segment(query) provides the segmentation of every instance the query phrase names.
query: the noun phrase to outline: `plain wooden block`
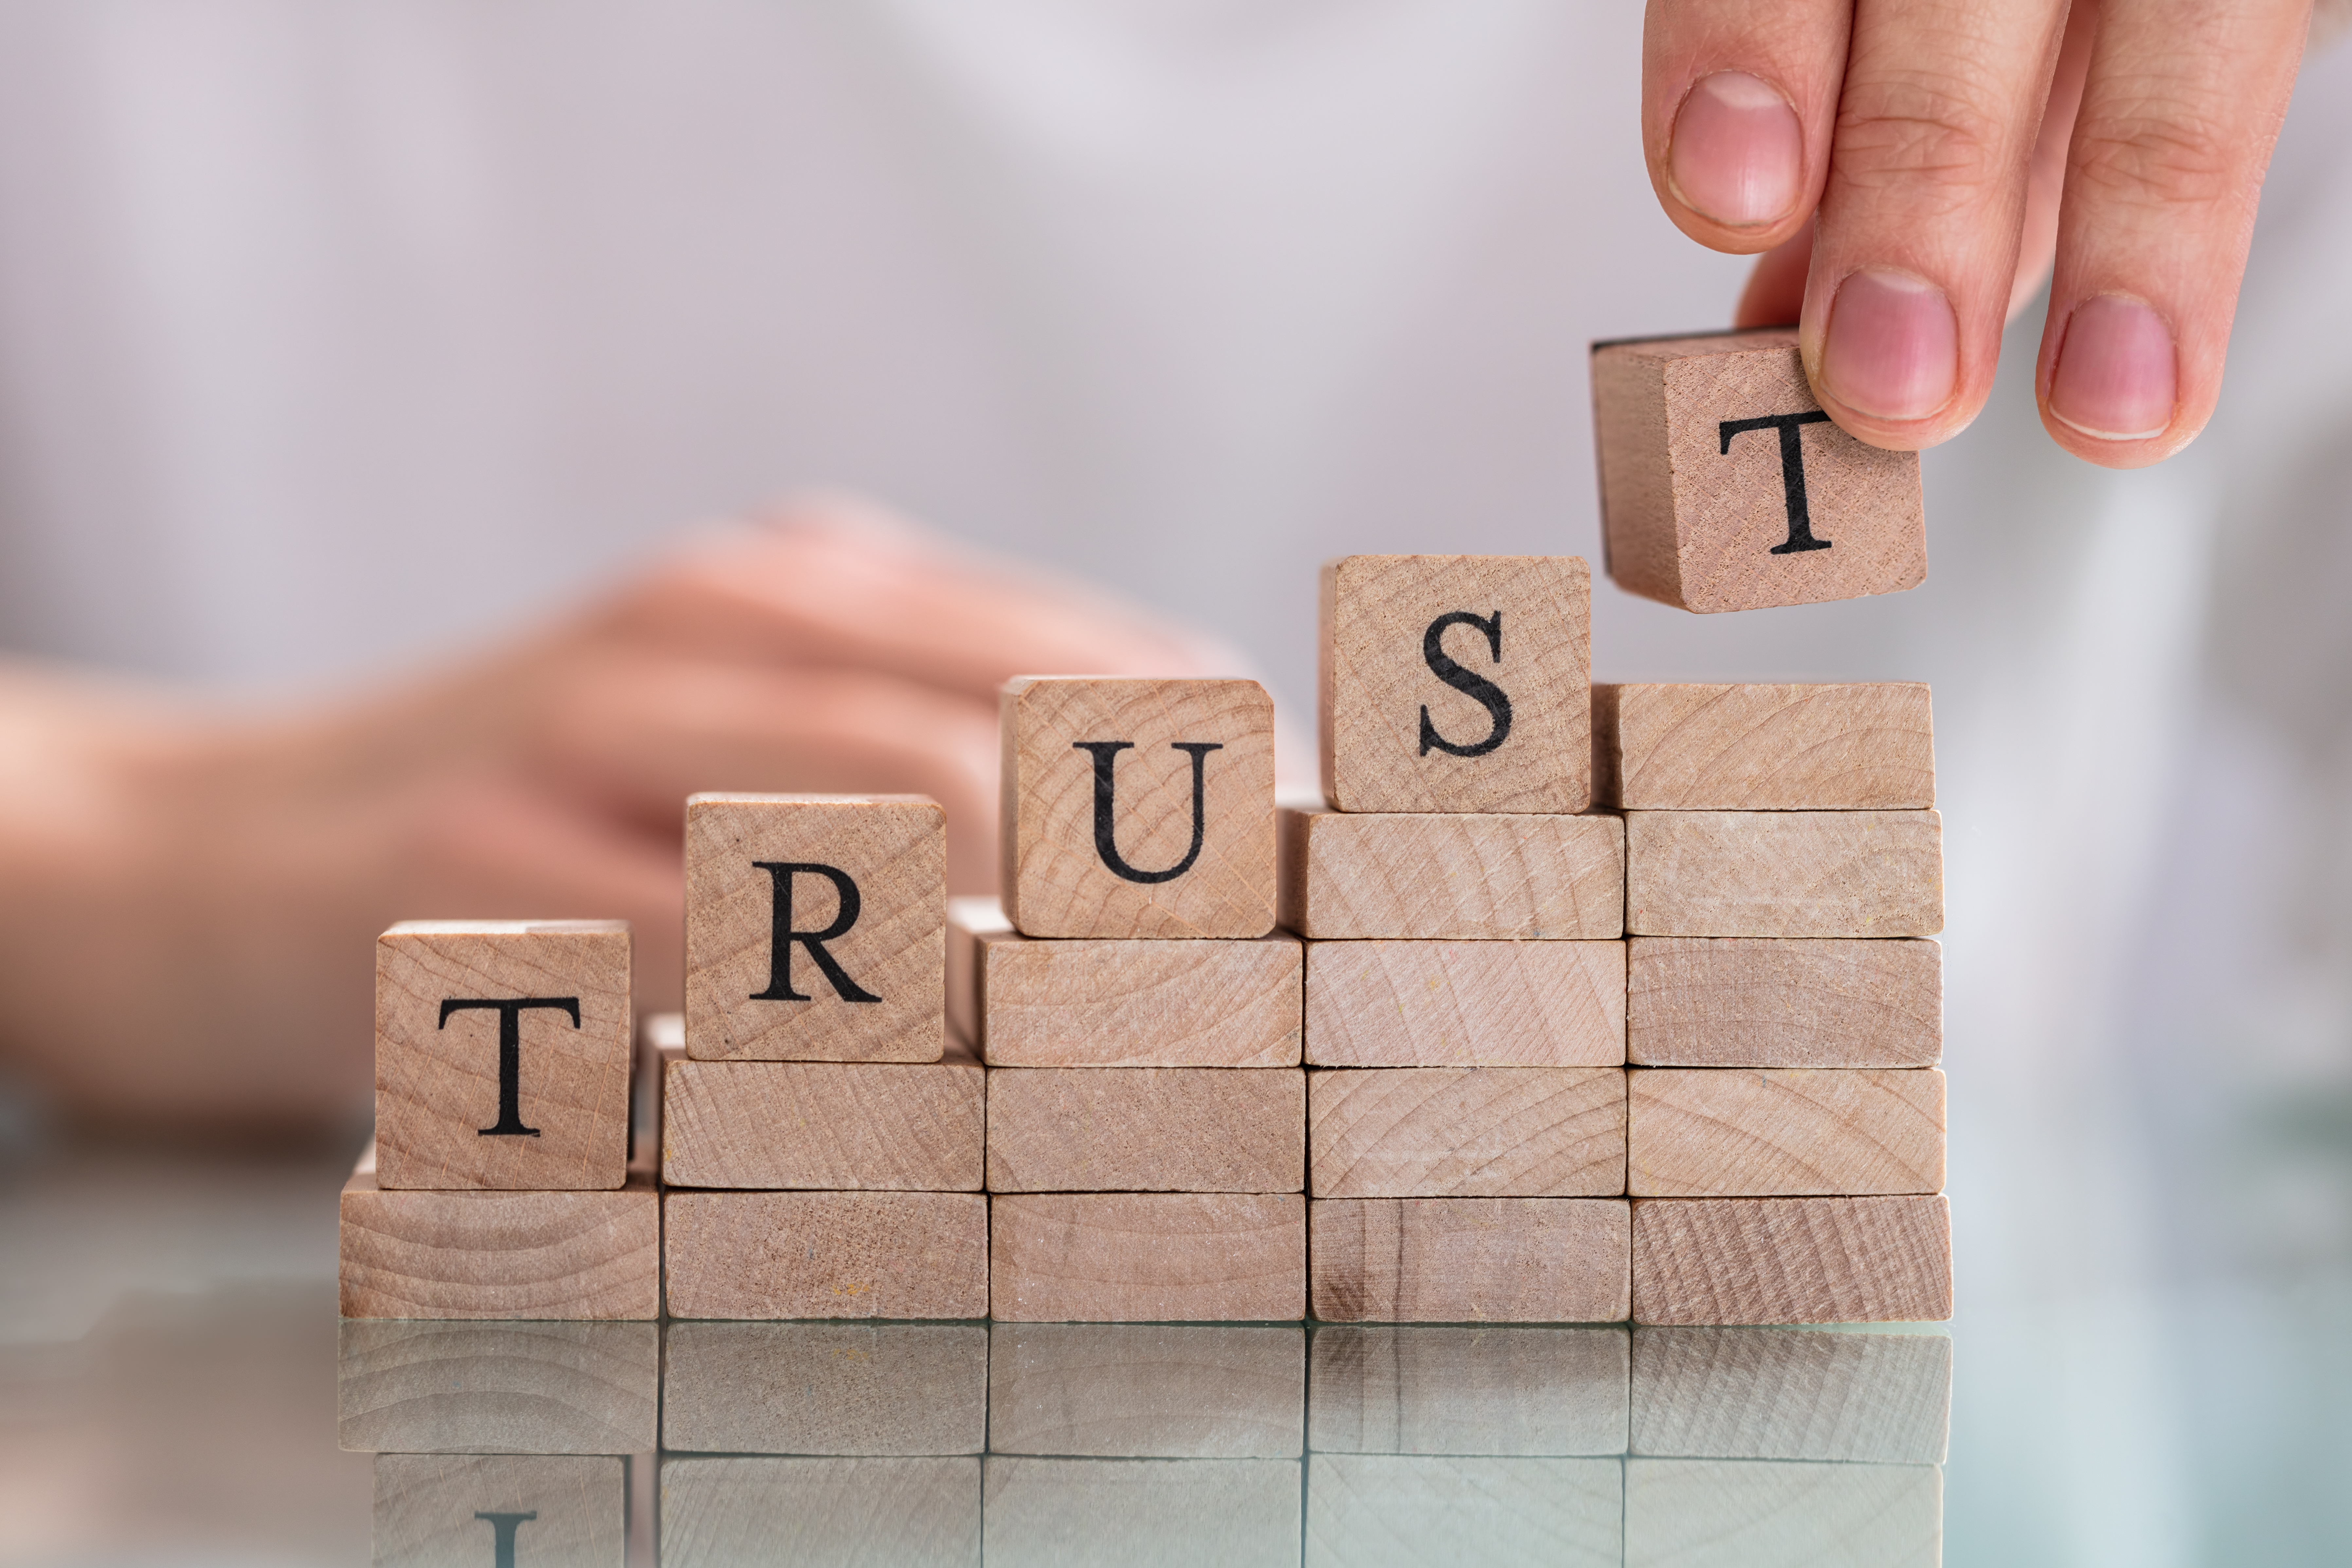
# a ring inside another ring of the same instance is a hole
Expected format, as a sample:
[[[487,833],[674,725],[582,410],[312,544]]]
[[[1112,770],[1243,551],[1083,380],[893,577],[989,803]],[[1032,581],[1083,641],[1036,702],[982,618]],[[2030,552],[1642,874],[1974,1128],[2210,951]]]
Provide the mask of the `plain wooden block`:
[[[1636,1068],[1628,1073],[1628,1194],[1639,1197],[1874,1195],[1940,1193],[1945,1176],[1945,1081],[1939,1069]]]
[[[1339,810],[1388,813],[1471,812],[1578,813],[1591,805],[1590,568],[1574,556],[1361,555],[1327,562],[1320,574],[1320,751],[1324,794]]]
[[[662,1459],[659,1473],[660,1563],[666,1568],[740,1568],[756,1563],[769,1568],[980,1568],[982,1542],[982,1460],[976,1457],[934,1458],[747,1458]]]
[[[1213,1563],[1222,1568],[1297,1568],[1300,1547],[1302,1467],[1292,1459],[1139,1459],[1045,1458],[992,1455],[986,1460],[984,1484],[984,1556],[992,1568],[1059,1568],[1063,1565],[1118,1563],[1122,1568],[1187,1568]]]
[[[1256,682],[1239,679],[1129,679],[1076,677],[1021,677],[1003,688],[1002,891],[1004,912],[1018,931],[1034,937],[1157,938],[1255,938],[1271,931],[1275,921],[1273,701]]]
[[[989,1201],[980,1194],[921,1192],[831,1192],[672,1191],[664,1194],[666,1288],[669,1316],[687,1319],[974,1319],[988,1315]]]
[[[660,1332],[653,1322],[484,1322],[350,1321],[339,1324],[338,1397],[339,1443],[345,1451],[626,1455],[656,1448],[661,1393]]]
[[[382,1454],[374,1460],[373,1563],[379,1568],[444,1568],[453,1563],[529,1564],[535,1568],[624,1568],[626,1546],[625,1462],[620,1458]]]
[[[1643,1324],[1723,1325],[1945,1321],[1953,1314],[1949,1214],[1945,1197],[1917,1196],[1636,1200],[1633,1215],[1633,1318]]]
[[[1934,810],[1848,812],[1629,812],[1625,817],[1626,869],[1625,929],[1630,934],[1693,937],[1831,938],[1932,937],[1941,931],[1944,918],[1941,816]]]
[[[1626,1074],[1618,1068],[1338,1069],[1313,1073],[1309,1089],[1310,1191],[1318,1197],[1547,1197],[1621,1195],[1625,1192]]]
[[[971,1323],[702,1322],[675,1322],[667,1329],[660,1447],[669,1452],[916,1456],[977,1454],[986,1447],[989,1410],[989,1343],[987,1328]]]
[[[1423,1199],[1316,1199],[1310,1206],[1312,1309],[1317,1319],[1338,1322],[1602,1322],[1624,1321],[1630,1310],[1628,1204],[1622,1198],[1426,1198]]]
[[[1930,940],[1633,937],[1627,944],[1627,1059],[1633,1064],[1669,1067],[1906,1068],[1930,1066],[1940,1060],[1942,1048],[1942,957],[1940,944]]]
[[[1935,805],[1935,783],[1930,689],[1924,682],[1805,684],[1623,684],[1596,701],[1595,743],[1611,792],[1600,804],[1626,809],[1786,810],[1916,809]]]
[[[998,1321],[1290,1321],[1304,1317],[1307,1266],[1307,1200],[1297,1194],[1008,1194],[993,1198],[990,1239],[992,1313]]]
[[[1626,946],[1621,942],[1364,941],[1308,943],[1306,965],[1307,1061],[1313,1066],[1373,1068],[1467,1067],[1593,1067],[1623,1065],[1626,1047]]]
[[[1861,1568],[1935,1568],[1941,1561],[1942,1494],[1940,1471],[1932,1467],[1635,1458],[1624,1463],[1624,1558],[1625,1568],[1820,1568],[1828,1563]]]
[[[394,1189],[610,1190],[624,1184],[629,1157],[630,932],[625,921],[404,921],[383,932],[376,943],[376,1125],[379,1184]]]
[[[992,1193],[1109,1192],[1296,1193],[1306,1187],[1307,1075],[1302,1069],[1118,1068],[994,1068],[988,1078],[987,1185]]]
[[[1623,1328],[1493,1325],[1474,1327],[1328,1324],[1316,1329],[1311,1351],[1309,1447],[1322,1453],[1533,1456],[1613,1456],[1625,1452],[1628,1437],[1629,1341]]]
[[[686,817],[686,1049],[696,1059],[931,1062],[940,1060],[945,1028],[946,823],[943,808],[926,796],[729,794],[689,795]]]
[[[1621,1466],[1614,1458],[1442,1457],[1316,1453],[1308,1461],[1304,1560],[1308,1568],[1409,1568],[1441,1563],[1461,1568],[1511,1568],[1536,1563],[1586,1568],[1622,1568],[1622,1495]]]
[[[1300,805],[1281,808],[1282,925],[1308,939],[1616,940],[1624,931],[1624,819],[1611,816],[1353,814]]]
[[[1791,1329],[1724,1328],[1641,1328],[1634,1331],[1632,1394],[1632,1451],[1646,1456],[1939,1465],[1947,1456],[1951,1405],[1952,1342],[1942,1333],[1822,1332]]]
[[[1606,569],[1619,587],[1702,614],[1818,602],[1909,589],[1924,580],[1927,565],[1918,454],[1877,449],[1844,433],[1819,408],[1801,363],[1793,328],[1594,344],[1591,363]]]
[[[1305,1335],[1297,1325],[1038,1323],[992,1327],[989,1369],[989,1447],[992,1453],[1082,1457],[1195,1458],[1295,1458],[1302,1455],[1305,1412]]]
[[[666,1068],[663,1180],[671,1187],[773,1189],[977,1191],[982,1187],[985,1111],[984,1070],[959,1041],[933,1064],[674,1060]]]

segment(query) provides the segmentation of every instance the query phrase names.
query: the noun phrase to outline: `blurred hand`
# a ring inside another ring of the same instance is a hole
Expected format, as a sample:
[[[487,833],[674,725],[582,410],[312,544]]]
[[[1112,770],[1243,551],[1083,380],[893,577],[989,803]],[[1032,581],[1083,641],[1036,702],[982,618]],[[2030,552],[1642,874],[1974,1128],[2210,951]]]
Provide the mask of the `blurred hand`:
[[[1804,362],[1824,409],[1856,437],[1886,448],[1920,448],[1946,440],[1973,420],[1990,391],[2003,321],[2053,279],[2035,388],[2047,430],[2069,451],[2106,467],[2138,467],[2162,459],[2191,440],[2212,414],[2261,184],[2302,54],[2312,0],[2077,0],[2070,16],[2065,0],[1649,0],[1643,126],[1653,185],[1682,231],[1721,252],[1764,253],[1737,313],[1739,326],[1800,322]]]
[[[998,768],[996,689],[1014,673],[1239,674],[1237,656],[1096,591],[975,555],[856,503],[825,500],[795,508],[772,524],[693,542],[621,590],[511,647],[392,689],[309,710],[253,716],[24,667],[0,667],[0,1054],[79,1111],[110,1120],[265,1123],[313,1121],[363,1107],[370,1074],[373,936],[401,918],[625,917],[634,921],[640,1006],[674,1006],[681,994],[683,799],[706,789],[926,793],[948,808],[950,886],[962,892],[993,888]]]

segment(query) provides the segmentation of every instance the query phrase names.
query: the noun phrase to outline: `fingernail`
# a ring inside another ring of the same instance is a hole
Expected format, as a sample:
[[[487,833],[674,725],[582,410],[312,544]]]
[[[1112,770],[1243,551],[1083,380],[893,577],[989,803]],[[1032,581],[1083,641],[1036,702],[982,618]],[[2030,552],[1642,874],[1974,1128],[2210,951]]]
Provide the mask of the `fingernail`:
[[[1846,277],[1835,295],[1822,351],[1822,374],[1827,391],[1859,413],[1884,420],[1909,421],[1932,416],[1950,400],[1957,379],[1957,329],[1954,312],[1940,288],[1910,274],[1873,267]]]
[[[2102,440],[2143,440],[2162,434],[2173,419],[2177,397],[2177,354],[2170,332],[2153,309],[2142,300],[2103,294],[2082,302],[2070,318],[2052,379],[2049,407],[2058,419],[2079,433]]]
[[[1678,197],[1697,213],[1731,227],[1767,225],[1786,216],[1799,200],[1802,177],[1802,136],[1797,116],[1788,102],[1765,81],[1746,73],[1728,71],[1707,76],[1692,88],[1676,117],[1669,161],[1670,181]]]

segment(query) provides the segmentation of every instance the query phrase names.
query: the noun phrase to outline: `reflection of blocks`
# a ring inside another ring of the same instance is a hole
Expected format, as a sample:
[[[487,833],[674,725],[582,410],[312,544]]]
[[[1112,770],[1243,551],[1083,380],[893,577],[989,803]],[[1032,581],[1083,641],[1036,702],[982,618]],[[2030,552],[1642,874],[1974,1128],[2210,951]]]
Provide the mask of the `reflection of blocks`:
[[[947,1323],[678,1322],[666,1330],[661,1447],[674,1452],[913,1456],[976,1454],[985,1447],[988,1412],[988,1333],[981,1325]]]
[[[987,1462],[984,1496],[985,1558],[995,1568],[1115,1563],[1126,1568],[1176,1568],[1213,1563],[1223,1568],[1297,1568],[1301,1511],[1301,1467],[1297,1459],[1147,1459],[1034,1458],[992,1454]]]
[[[1301,1453],[1306,1405],[1304,1331],[1297,1326],[1043,1323],[997,1326],[990,1331],[988,1446],[992,1453],[1163,1458],[1297,1458]]]
[[[381,1568],[440,1568],[452,1563],[544,1563],[564,1568],[623,1568],[626,1551],[626,1468],[622,1458],[382,1454],[374,1461],[373,1563]]]
[[[1624,1329],[1546,1326],[1329,1326],[1318,1329],[1312,1348],[1310,1447],[1319,1452],[1455,1455],[1601,1456],[1625,1452],[1628,1435],[1628,1339]]]
[[[1716,1458],[1851,1461],[1924,1465],[1943,1463],[1948,1447],[1952,1375],[1952,1341],[1941,1333],[1869,1333],[1727,1328],[1639,1328],[1633,1333],[1631,1451],[1640,1455]]]
[[[980,1568],[982,1535],[982,1460],[977,1457],[935,1458],[665,1458],[660,1464],[659,1562],[665,1568],[733,1568],[754,1563],[777,1568],[827,1568],[845,1563],[888,1564],[892,1568]]]
[[[1496,1568],[1538,1562],[1578,1568],[1621,1568],[1624,1562],[1621,1466],[1615,1459],[1317,1454],[1309,1459],[1304,1562],[1313,1568],[1406,1568],[1439,1562]]]
[[[1624,1564],[1629,1568],[1811,1568],[1823,1563],[1871,1564],[1873,1568],[1935,1568],[1941,1561],[1942,1494],[1940,1471],[1930,1466],[1754,1462],[1632,1458],[1624,1465]]]
[[[653,1322],[345,1321],[341,1325],[338,1385],[340,1443],[346,1450],[412,1453],[635,1454],[655,1448],[661,1394],[659,1331]]]

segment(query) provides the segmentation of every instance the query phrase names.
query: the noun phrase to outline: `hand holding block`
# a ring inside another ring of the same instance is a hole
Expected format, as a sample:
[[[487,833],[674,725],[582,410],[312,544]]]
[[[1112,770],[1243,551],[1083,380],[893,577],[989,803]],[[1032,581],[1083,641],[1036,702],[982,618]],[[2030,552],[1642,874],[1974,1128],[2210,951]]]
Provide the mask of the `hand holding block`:
[[[932,1062],[940,1059],[945,1034],[946,832],[943,809],[925,796],[698,794],[687,805],[687,1056],[700,1059]]]
[[[1275,925],[1273,706],[1263,688],[1249,680],[1023,677],[1007,682],[1000,698],[1003,752],[1002,884],[1004,912],[1017,930],[1032,937],[1261,937]]]
[[[1628,684],[1593,688],[1594,741],[1601,804],[1626,809],[1768,810],[1916,809],[1935,805],[1930,689],[1922,682],[1831,684]]]
[[[1590,571],[1580,557],[1351,556],[1326,563],[1321,574],[1319,720],[1324,792],[1338,810],[1360,812],[1582,812],[1591,802]]]
[[[1925,526],[1917,454],[1869,447],[1833,425],[1812,395],[1790,328],[1593,345],[1592,372],[1607,570],[1621,588],[1695,612],[1717,612],[1850,598],[1914,587],[1927,575]]]
[[[1731,1069],[1711,1068],[1637,1068],[1630,1073],[1628,1193],[1634,1196],[1719,1197],[1933,1194],[1942,1190],[1945,1173],[1945,1079],[1938,1069]]]

